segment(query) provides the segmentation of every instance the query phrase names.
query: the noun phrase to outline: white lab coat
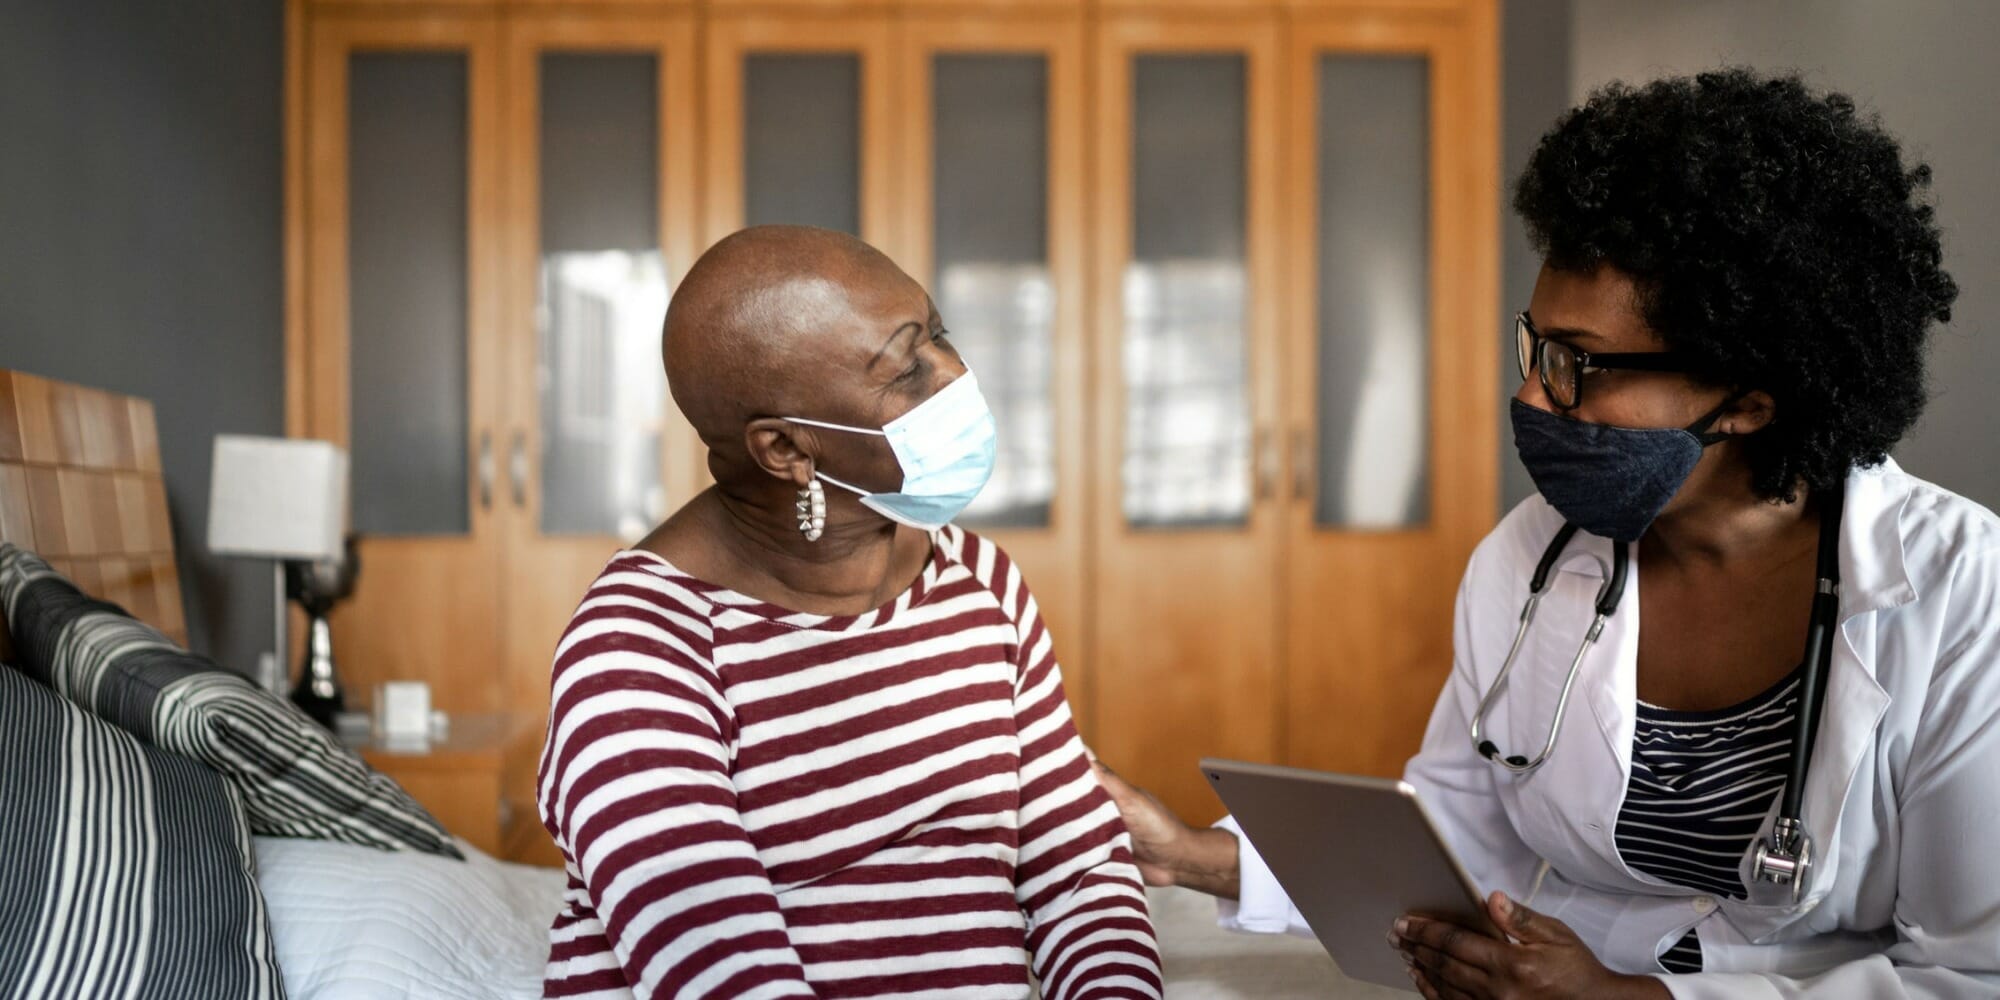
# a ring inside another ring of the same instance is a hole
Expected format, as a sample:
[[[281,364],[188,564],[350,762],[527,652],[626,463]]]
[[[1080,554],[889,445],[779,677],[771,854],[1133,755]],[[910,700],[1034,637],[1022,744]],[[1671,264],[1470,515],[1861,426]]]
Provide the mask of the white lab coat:
[[[1504,891],[1567,923],[1612,970],[1659,974],[1658,954],[1698,926],[1704,973],[1663,978],[1676,998],[2000,996],[2000,519],[1978,505],[1903,472],[1892,462],[1849,475],[1840,545],[1840,625],[1803,803],[1804,820],[1817,846],[1808,895],[1794,906],[1787,890],[1752,881],[1748,900],[1716,899],[1635,872],[1622,862],[1612,838],[1628,781],[1633,738],[1639,602],[1636,550],[1627,588],[1596,649],[1584,661],[1553,755],[1536,771],[1518,776],[1479,757],[1467,737],[1471,717],[1512,642],[1533,568],[1562,518],[1537,496],[1522,503],[1480,544],[1468,565],[1457,600],[1453,668],[1434,710],[1422,748],[1405,773],[1480,887]],[[1609,541],[1579,533],[1556,572],[1505,692],[1487,717],[1487,731],[1504,752],[1533,755],[1541,748],[1569,661],[1588,625]],[[1221,923],[1238,930],[1302,932],[1305,924],[1252,847],[1243,841],[1241,903],[1224,903]]]

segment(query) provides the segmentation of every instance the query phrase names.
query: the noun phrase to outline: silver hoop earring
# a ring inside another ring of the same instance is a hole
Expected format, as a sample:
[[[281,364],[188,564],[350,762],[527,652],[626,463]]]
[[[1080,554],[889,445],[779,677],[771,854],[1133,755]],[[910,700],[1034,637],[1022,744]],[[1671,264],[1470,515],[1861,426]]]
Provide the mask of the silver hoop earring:
[[[816,478],[809,481],[807,486],[799,490],[796,505],[799,530],[807,542],[815,542],[822,536],[825,524],[826,505],[824,491],[820,482]]]

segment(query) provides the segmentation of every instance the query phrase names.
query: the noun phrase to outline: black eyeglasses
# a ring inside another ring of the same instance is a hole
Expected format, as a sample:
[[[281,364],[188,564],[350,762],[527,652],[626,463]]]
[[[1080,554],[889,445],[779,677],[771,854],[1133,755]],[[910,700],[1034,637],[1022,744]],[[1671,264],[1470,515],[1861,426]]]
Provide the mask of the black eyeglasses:
[[[1684,359],[1670,352],[1636,352],[1593,354],[1541,336],[1526,311],[1516,315],[1515,334],[1519,372],[1524,381],[1533,372],[1537,373],[1542,387],[1550,400],[1561,410],[1570,410],[1581,404],[1582,375],[1603,370],[1628,370],[1685,373],[1694,370]]]

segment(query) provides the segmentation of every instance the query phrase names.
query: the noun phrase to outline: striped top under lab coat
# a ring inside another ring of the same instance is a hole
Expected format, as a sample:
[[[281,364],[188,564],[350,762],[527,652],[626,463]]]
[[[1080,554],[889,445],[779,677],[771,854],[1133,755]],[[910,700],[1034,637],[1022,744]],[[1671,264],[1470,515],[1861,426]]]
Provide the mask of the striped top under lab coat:
[[[1767,690],[1738,705],[1711,711],[1676,711],[1638,702],[1630,782],[1616,828],[1616,845],[1626,864],[1638,873],[1703,893],[1737,899],[1748,897],[1739,869],[1783,785],[1793,740],[1800,671],[1795,670]],[[1692,928],[1659,958],[1665,971],[1698,972],[1703,968],[1697,930]]]

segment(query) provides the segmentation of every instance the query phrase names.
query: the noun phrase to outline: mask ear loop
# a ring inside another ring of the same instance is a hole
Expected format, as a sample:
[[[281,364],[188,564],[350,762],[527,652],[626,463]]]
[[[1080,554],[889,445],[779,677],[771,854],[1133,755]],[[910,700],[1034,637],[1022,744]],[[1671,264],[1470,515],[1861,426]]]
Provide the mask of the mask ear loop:
[[[1719,405],[1682,429],[1695,436],[1704,448],[1736,436],[1730,433],[1717,432],[1711,429],[1723,412],[1740,400],[1746,393],[1740,390],[1733,390]]]
[[[872,496],[870,492],[839,480],[821,471],[815,470],[814,477],[846,490],[860,497],[865,498]]]
[[[830,429],[877,436],[887,436],[885,431],[878,429],[873,429],[795,417],[780,418],[788,422]]]
[[[782,417],[788,422],[841,431],[887,437],[886,431],[795,417]],[[839,480],[815,468],[812,476],[846,490],[860,497],[865,498],[872,495],[870,492]]]

